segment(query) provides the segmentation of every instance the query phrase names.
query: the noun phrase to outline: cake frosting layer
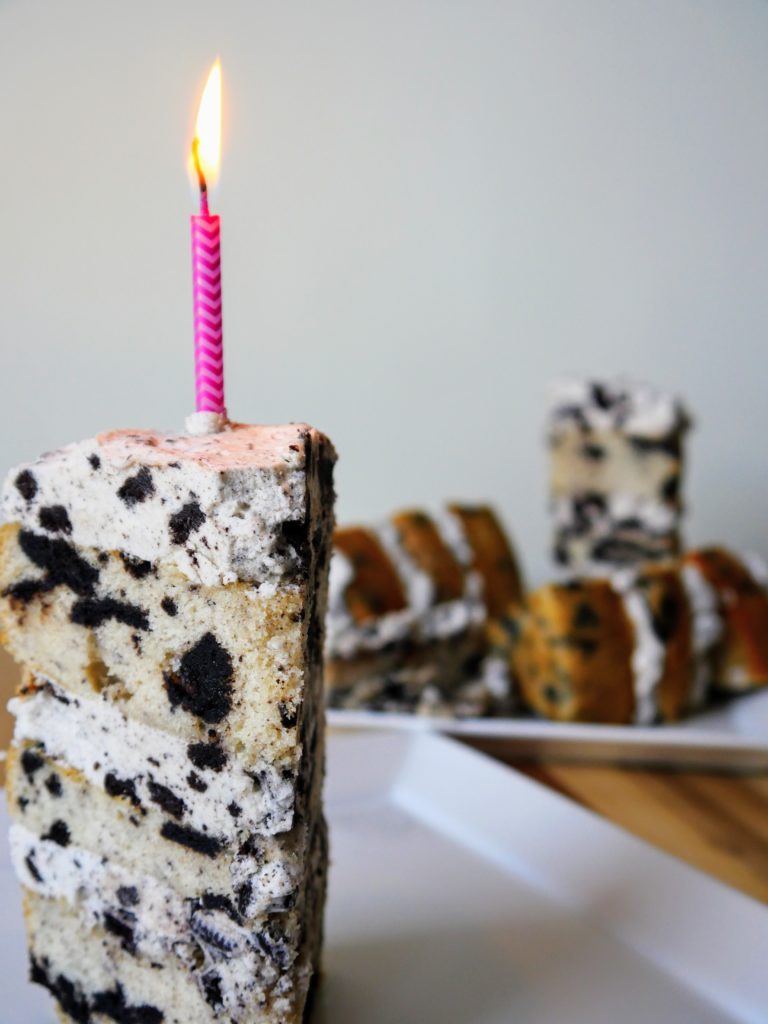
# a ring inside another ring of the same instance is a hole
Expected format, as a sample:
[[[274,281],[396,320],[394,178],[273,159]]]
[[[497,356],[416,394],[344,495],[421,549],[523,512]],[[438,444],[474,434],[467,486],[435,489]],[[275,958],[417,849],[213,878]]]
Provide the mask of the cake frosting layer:
[[[214,947],[215,935],[207,930],[207,947],[182,943],[159,959],[127,950],[120,937],[102,925],[94,926],[81,907],[28,890],[24,905],[31,936],[31,979],[49,989],[59,1004],[63,1021],[87,1024],[117,1021],[123,1024],[248,1024],[301,1024],[311,977],[316,972],[319,926],[315,895],[322,900],[322,886],[319,880],[307,915],[306,940],[300,944],[290,935],[272,927],[252,935],[249,948],[236,957]],[[185,946],[192,949],[195,960],[184,961]]]
[[[715,654],[715,685],[718,690],[737,693],[768,684],[768,590],[765,583],[767,576],[764,562],[753,555],[740,555],[719,545],[690,551],[684,556],[690,580],[700,592],[706,587],[716,603],[718,613],[722,621],[722,635]]]
[[[298,973],[293,968],[302,952],[302,926],[312,923],[311,899],[324,887],[324,838],[319,834],[303,866],[308,880],[301,904],[288,913],[264,917],[244,923],[233,904],[213,898],[183,899],[173,888],[109,862],[88,850],[41,838],[20,825],[12,825],[10,839],[12,860],[19,876],[36,896],[68,904],[86,931],[98,930],[103,944],[116,961],[161,963],[172,970],[175,964],[190,977],[199,992],[207,1021],[225,1014],[233,1021],[253,1020],[252,1006],[268,1003],[275,990],[284,996],[307,985],[310,964],[302,964]],[[216,977],[215,1000],[210,999],[212,977]]]
[[[696,662],[695,682],[688,710],[695,710],[703,705],[713,682],[717,648],[723,637],[723,621],[718,608],[717,596],[714,590],[695,567],[690,564],[683,564],[681,571],[681,578],[686,590],[693,617],[693,632],[692,639]]]
[[[10,701],[9,710],[16,716],[14,743],[43,743],[46,755],[81,772],[94,785],[117,792],[122,790],[137,807],[161,800],[180,809],[175,817],[183,826],[206,834],[210,842],[220,846],[248,830],[269,835],[287,831],[292,827],[297,778],[286,779],[280,769],[268,761],[235,762],[220,746],[190,742],[127,718],[114,703],[104,699],[87,700],[71,695],[48,680],[36,680],[36,687],[27,695]],[[233,805],[239,809],[236,818],[229,808]]]
[[[119,550],[136,559],[175,565],[188,579],[208,584],[228,583],[238,580],[271,585],[301,573],[311,510],[307,487],[312,463],[324,462],[329,474],[336,455],[325,437],[306,425],[254,426],[230,423],[223,432],[206,437],[141,430],[116,431],[54,451],[11,471],[4,484],[2,505],[5,518],[46,536],[69,539],[76,544],[108,550]]]
[[[84,774],[47,756],[41,744],[13,748],[9,754],[9,806],[13,820],[36,835],[95,852],[103,859],[135,874],[149,875],[187,899],[204,897],[236,907],[243,920],[288,909],[295,904],[302,881],[309,840],[309,827],[315,827],[318,805],[313,803],[311,823],[300,819],[290,832],[268,835],[239,831],[227,841],[207,827],[192,827],[185,818],[185,808],[175,789],[154,783],[147,798],[128,779],[111,775],[103,787],[89,781]],[[239,817],[239,805],[229,804],[233,821]],[[195,774],[195,785],[202,789],[206,784],[202,776]]]
[[[634,642],[631,658],[635,702],[634,711],[634,722],[641,725],[652,725],[658,717],[658,688],[664,668],[665,650],[655,631],[651,614],[646,598],[637,587],[635,573],[630,572],[615,574],[612,581],[614,586],[622,596],[626,613],[632,623],[634,634]]]
[[[647,497],[640,498],[627,494],[604,494],[588,491],[554,498],[551,504],[554,527],[554,555],[556,563],[570,573],[575,569],[584,574],[602,575],[621,567],[642,565],[646,561],[664,560],[675,556],[679,547],[679,509]]]
[[[642,438],[657,439],[667,437],[687,428],[691,420],[681,401],[671,393],[645,383],[619,378],[607,382],[584,378],[563,378],[552,382],[549,391],[549,414],[553,428],[574,426],[578,429],[590,431],[619,430],[626,434]]]

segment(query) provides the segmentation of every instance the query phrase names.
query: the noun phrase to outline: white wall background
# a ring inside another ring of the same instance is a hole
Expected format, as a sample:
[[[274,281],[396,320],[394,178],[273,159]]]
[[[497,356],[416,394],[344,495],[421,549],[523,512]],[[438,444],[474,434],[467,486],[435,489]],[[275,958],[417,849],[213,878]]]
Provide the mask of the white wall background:
[[[193,403],[186,152],[197,93],[213,56],[222,54],[226,89],[224,171],[214,203],[223,220],[228,405],[234,417],[262,421],[306,419],[329,431],[340,449],[340,518],[376,517],[401,504],[433,503],[446,496],[493,499],[511,524],[533,577],[547,571],[542,416],[544,382],[563,371],[629,372],[681,391],[698,415],[689,483],[692,540],[722,538],[768,550],[768,401],[768,4],[759,0],[226,0],[118,3],[93,0],[0,0],[0,462],[5,465],[111,426],[178,426]]]

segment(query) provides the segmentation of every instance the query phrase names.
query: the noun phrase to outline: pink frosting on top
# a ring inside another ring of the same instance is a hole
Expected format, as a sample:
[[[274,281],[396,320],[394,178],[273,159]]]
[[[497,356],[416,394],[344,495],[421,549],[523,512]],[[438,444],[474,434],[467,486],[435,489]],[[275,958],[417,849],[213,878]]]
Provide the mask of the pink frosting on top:
[[[101,433],[96,439],[106,459],[124,460],[151,466],[165,466],[176,461],[192,461],[214,470],[299,465],[303,463],[304,439],[307,432],[316,432],[303,422],[280,425],[255,425],[228,423],[224,430],[211,435],[195,436],[186,433],[164,434],[154,430],[125,429]]]

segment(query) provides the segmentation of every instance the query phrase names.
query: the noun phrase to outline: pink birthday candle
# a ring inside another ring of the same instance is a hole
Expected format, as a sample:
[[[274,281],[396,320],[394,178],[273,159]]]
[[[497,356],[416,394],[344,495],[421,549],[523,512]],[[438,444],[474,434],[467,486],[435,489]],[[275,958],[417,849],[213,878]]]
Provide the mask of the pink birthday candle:
[[[208,178],[218,170],[220,147],[221,72],[218,60],[212,68],[201,101],[192,148],[193,163],[200,191],[200,214],[191,216],[196,407],[198,412],[226,415],[224,395],[220,233],[220,216],[210,214],[208,204]]]

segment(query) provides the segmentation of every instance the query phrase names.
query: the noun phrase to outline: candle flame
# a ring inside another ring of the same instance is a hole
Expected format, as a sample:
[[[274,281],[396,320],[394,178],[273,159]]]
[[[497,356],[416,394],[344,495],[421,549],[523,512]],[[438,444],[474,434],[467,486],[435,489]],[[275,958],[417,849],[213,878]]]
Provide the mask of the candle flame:
[[[218,57],[211,68],[200,102],[192,147],[192,169],[202,192],[214,184],[219,174],[221,147],[221,110],[222,102],[221,65]]]

